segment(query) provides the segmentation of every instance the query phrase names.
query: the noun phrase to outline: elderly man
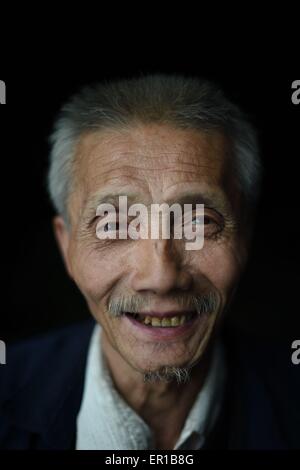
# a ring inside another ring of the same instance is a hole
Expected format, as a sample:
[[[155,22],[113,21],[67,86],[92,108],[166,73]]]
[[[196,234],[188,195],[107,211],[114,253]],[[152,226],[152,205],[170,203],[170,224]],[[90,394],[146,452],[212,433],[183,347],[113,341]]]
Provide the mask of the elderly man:
[[[14,380],[8,371],[1,391],[2,415],[0,438],[2,448],[93,449],[125,449],[282,448],[296,445],[293,435],[288,436],[284,421],[284,406],[275,406],[270,395],[274,383],[263,376],[269,357],[262,355],[251,342],[229,348],[222,338],[220,327],[230,304],[247,260],[260,184],[261,172],[255,133],[243,113],[212,84],[202,80],[177,76],[154,75],[87,87],[64,105],[53,132],[49,176],[50,195],[57,212],[54,222],[54,229],[67,271],[84,296],[95,321],[73,326],[48,336],[27,342],[12,349],[8,362],[14,364]],[[120,197],[125,197],[129,207],[136,203],[148,210],[155,204],[179,205],[182,209],[188,206],[190,227],[201,227],[202,241],[200,249],[187,249],[185,237],[175,237],[172,228],[185,225],[185,219],[170,213],[171,236],[139,236],[144,221],[139,220],[135,237],[124,236],[132,217],[121,208]],[[98,210],[100,204],[111,204],[118,218],[110,219],[109,214]],[[107,236],[98,237],[99,222]],[[287,389],[280,390],[283,401]]]

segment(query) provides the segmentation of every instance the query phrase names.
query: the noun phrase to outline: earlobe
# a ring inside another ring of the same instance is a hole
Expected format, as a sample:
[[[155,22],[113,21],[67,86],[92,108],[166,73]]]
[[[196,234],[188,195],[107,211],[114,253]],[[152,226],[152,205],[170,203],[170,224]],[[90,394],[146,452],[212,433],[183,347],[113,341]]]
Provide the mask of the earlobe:
[[[53,226],[55,237],[57,242],[67,271],[70,277],[73,278],[72,274],[71,265],[70,267],[68,252],[69,254],[69,246],[70,236],[69,231],[66,224],[64,220],[61,216],[55,216],[53,220]]]

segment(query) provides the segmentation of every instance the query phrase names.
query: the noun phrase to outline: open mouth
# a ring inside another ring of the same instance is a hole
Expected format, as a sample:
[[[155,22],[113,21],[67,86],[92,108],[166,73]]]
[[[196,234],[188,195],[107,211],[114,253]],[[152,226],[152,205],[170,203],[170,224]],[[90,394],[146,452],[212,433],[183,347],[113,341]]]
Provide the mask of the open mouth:
[[[195,312],[180,313],[179,315],[169,316],[162,316],[158,317],[153,315],[149,315],[140,313],[136,313],[124,312],[125,315],[129,317],[142,324],[151,328],[175,328],[184,325],[193,321],[198,314]]]

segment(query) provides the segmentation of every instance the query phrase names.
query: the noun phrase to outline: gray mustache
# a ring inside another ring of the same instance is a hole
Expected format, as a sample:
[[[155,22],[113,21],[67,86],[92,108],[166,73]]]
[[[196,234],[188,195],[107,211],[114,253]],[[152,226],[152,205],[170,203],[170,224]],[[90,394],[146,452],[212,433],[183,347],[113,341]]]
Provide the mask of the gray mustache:
[[[177,305],[177,307],[183,310],[191,310],[195,311],[199,314],[208,314],[214,312],[217,308],[219,304],[218,297],[215,292],[208,292],[210,293],[199,295],[180,296],[172,297],[168,297],[168,300],[173,300]],[[107,311],[112,316],[121,316],[124,312],[135,313],[139,313],[142,308],[148,308],[151,304],[151,300],[141,296],[136,296],[132,297],[121,297],[109,300]]]

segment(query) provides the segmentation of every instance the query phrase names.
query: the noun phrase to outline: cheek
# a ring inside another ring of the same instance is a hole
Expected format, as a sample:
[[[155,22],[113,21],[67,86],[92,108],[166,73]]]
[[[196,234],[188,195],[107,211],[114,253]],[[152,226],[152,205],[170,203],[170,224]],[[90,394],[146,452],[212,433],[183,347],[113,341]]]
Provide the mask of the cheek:
[[[77,249],[74,249],[72,254],[73,260],[73,273],[75,282],[83,294],[87,299],[98,303],[118,280],[121,277],[122,273],[120,272],[122,264],[120,261],[120,256],[116,256],[109,250],[102,250],[100,251],[86,247],[81,247]]]
[[[221,244],[216,244],[213,246],[205,246],[200,254],[199,252],[198,267],[208,280],[221,295],[223,299],[224,303],[230,295],[236,284],[240,276],[242,268],[242,262],[238,255],[238,251],[236,246]]]

